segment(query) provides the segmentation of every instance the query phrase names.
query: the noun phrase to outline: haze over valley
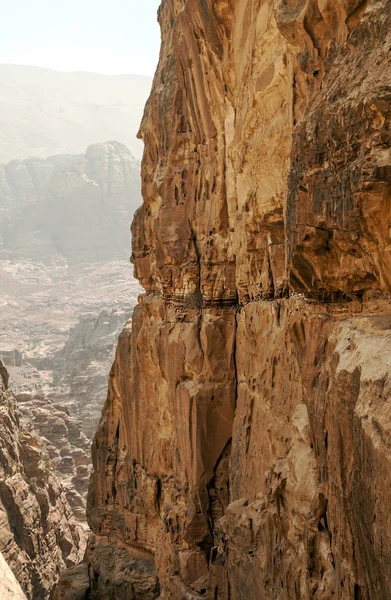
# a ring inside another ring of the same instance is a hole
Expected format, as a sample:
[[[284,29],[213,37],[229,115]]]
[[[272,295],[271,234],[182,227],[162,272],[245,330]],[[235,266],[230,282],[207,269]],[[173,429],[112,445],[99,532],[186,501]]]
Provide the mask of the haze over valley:
[[[23,159],[32,157],[44,158],[54,154],[80,154],[91,144],[114,140],[118,141],[126,145],[137,159],[141,159],[142,143],[136,138],[145,102],[149,93],[152,79],[146,76],[136,75],[107,75],[79,72],[70,73],[29,66],[0,64],[0,163],[6,163],[15,159]]]
[[[107,76],[90,73],[63,73],[31,67],[0,65],[0,157],[4,162],[0,166],[0,356],[10,373],[10,384],[22,413],[33,423],[37,433],[47,441],[50,455],[81,529],[85,531],[85,503],[90,470],[90,443],[98,423],[107,391],[107,380],[119,332],[130,317],[141,288],[132,275],[130,226],[135,210],[141,205],[140,148],[136,135],[151,82],[151,78],[139,76]]]

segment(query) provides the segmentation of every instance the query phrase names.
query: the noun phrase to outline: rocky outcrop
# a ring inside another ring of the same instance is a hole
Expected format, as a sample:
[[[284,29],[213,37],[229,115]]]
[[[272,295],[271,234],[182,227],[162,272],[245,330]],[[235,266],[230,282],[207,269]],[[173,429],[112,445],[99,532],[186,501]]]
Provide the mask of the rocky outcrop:
[[[28,272],[24,262],[8,263],[14,276],[8,280],[2,277],[0,260],[0,277],[3,288],[0,294],[3,321],[0,330],[0,354],[10,373],[10,384],[16,397],[19,409],[32,423],[38,434],[46,439],[50,456],[60,476],[69,501],[79,522],[86,526],[85,506],[91,463],[90,444],[98,423],[107,392],[107,375],[114,357],[116,341],[123,325],[130,318],[139,291],[139,287],[124,263],[118,261],[71,268],[46,269],[43,265],[30,264],[31,268]],[[27,284],[28,274],[35,280]]]
[[[135,272],[146,291],[134,312],[132,330],[123,330],[111,374],[107,401],[93,447],[94,470],[89,494],[88,517],[93,534],[86,555],[89,577],[82,592],[85,598],[138,598],[234,600],[391,599],[389,503],[391,498],[389,385],[391,380],[389,346],[391,333],[389,283],[390,257],[390,92],[391,4],[389,0],[360,1],[222,0],[164,0],[159,13],[163,40],[159,65],[141,129],[145,147],[142,171],[144,204],[137,212],[132,227]],[[55,599],[65,597],[62,583],[55,591]]]
[[[79,408],[75,399],[69,398],[66,394],[60,395],[57,390],[51,394],[24,392],[16,394],[16,401],[20,412],[32,425],[37,435],[45,441],[46,449],[57,475],[60,479],[62,489],[72,509],[74,517],[81,523],[80,535],[84,540],[84,547],[86,535],[84,532],[86,520],[85,510],[88,485],[90,474],[90,449],[91,443],[82,430],[82,423],[79,416]]]
[[[8,565],[0,552],[0,588],[1,596],[3,600],[26,600],[26,597],[19,585],[14,575],[10,569]]]
[[[94,431],[96,430],[107,390],[107,372],[113,359],[117,335],[132,310],[131,305],[122,309],[104,310],[97,317],[92,314],[82,316],[70,332],[64,347],[48,356],[33,358],[32,363],[37,369],[28,364],[10,370],[19,376],[19,388],[15,393],[19,410],[32,424],[38,435],[45,439],[51,460],[60,478],[68,501],[76,518],[82,525],[86,525],[86,500],[91,468],[90,449]],[[39,389],[40,373],[44,373],[49,383],[43,388]],[[39,386],[35,390],[33,382]]]
[[[130,318],[133,308],[130,297],[126,305],[124,301],[120,307],[103,309],[98,315],[93,314],[86,314],[81,316],[75,326],[70,330],[68,338],[63,348],[56,352],[51,359],[42,361],[41,369],[50,367],[59,379],[58,384],[59,388],[63,387],[63,394],[77,403],[77,412],[82,424],[82,430],[89,440],[92,439],[99,423],[103,404],[107,390],[107,374],[113,360],[118,336],[124,324]]]
[[[2,322],[0,330],[0,354],[10,371],[11,383],[21,412],[31,420],[37,433],[47,440],[50,457],[57,470],[75,515],[82,526],[86,528],[85,505],[91,465],[90,445],[99,420],[107,389],[107,375],[113,360],[116,340],[123,325],[131,315],[139,290],[129,264],[130,240],[129,223],[135,209],[141,202],[139,164],[126,147],[116,141],[89,146],[84,156],[57,155],[46,159],[32,158],[0,166],[0,259],[0,304],[2,308]]]
[[[8,388],[8,375],[3,363],[0,362],[0,537],[0,552],[29,600],[45,600],[62,570],[77,563],[80,558],[78,550],[79,538],[72,514],[61,485],[55,473],[45,448],[28,423],[21,421],[12,393]],[[11,591],[12,578],[4,571],[0,588],[5,585],[0,597],[6,597],[6,593],[14,593],[13,598],[24,597],[20,590]]]

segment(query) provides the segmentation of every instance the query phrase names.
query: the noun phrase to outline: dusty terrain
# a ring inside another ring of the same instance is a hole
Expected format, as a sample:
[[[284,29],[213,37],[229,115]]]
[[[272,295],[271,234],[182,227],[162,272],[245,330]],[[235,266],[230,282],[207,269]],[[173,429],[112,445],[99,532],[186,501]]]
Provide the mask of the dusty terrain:
[[[20,411],[33,422],[36,430],[49,444],[49,451],[75,515],[85,529],[86,523],[85,504],[91,466],[90,445],[98,423],[107,391],[108,374],[114,355],[117,337],[125,322],[130,318],[140,290],[137,282],[133,279],[131,265],[118,261],[99,265],[92,264],[68,268],[64,266],[50,269],[46,266],[35,263],[7,263],[5,267],[12,268],[12,284],[2,298],[4,323],[0,335],[0,355],[6,363],[10,376],[10,386],[16,395]],[[12,293],[16,286],[20,291],[21,296]],[[31,284],[27,283],[26,270]]]
[[[1,569],[3,576],[0,582],[0,598],[14,598],[23,597],[10,576],[4,569],[2,562],[4,558],[28,598],[34,600],[44,600],[48,597],[54,582],[58,579],[60,572],[78,562],[82,556],[79,552],[79,533],[64,491],[62,485],[48,456],[45,446],[28,421],[21,418],[14,396],[8,386],[8,373],[0,360],[0,534]]]

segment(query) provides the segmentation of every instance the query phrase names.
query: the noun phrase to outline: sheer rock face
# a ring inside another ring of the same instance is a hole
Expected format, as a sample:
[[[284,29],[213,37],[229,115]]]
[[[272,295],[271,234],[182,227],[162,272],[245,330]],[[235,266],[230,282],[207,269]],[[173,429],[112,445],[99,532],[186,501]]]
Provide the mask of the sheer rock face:
[[[326,72],[319,92],[295,129],[287,209],[287,228],[290,280],[293,289],[317,294],[371,297],[374,291],[390,294],[391,286],[389,252],[391,247],[390,225],[391,154],[390,115],[391,93],[389,82],[390,19],[388,3],[363,2],[346,22],[351,31],[347,41],[340,51],[334,50],[335,58],[326,59]],[[368,5],[360,23],[355,25],[365,5]]]
[[[137,276],[146,291],[133,315],[133,327],[122,333],[110,379],[108,398],[93,448],[94,470],[89,497],[89,521],[94,534],[87,551],[90,585],[86,585],[85,598],[116,598],[115,587],[134,595],[134,580],[144,585],[134,597],[177,600],[376,599],[391,599],[390,448],[391,414],[389,407],[391,372],[389,349],[391,331],[389,287],[390,167],[390,1],[252,0],[164,0],[159,13],[163,40],[159,65],[141,129],[145,145],[142,174],[144,203],[133,221],[133,257]],[[129,568],[111,575],[102,555],[128,555]],[[145,563],[156,566],[156,582]]]
[[[6,370],[0,362],[0,545],[0,551],[29,600],[45,600],[62,570],[73,565],[79,560],[78,549],[79,540],[76,526],[71,517],[71,511],[42,443],[28,424],[20,421],[14,398],[8,388],[8,379]],[[3,591],[1,586],[13,583],[6,573],[0,584],[0,596],[6,598],[7,587]],[[22,593],[14,588],[14,598],[24,597]]]

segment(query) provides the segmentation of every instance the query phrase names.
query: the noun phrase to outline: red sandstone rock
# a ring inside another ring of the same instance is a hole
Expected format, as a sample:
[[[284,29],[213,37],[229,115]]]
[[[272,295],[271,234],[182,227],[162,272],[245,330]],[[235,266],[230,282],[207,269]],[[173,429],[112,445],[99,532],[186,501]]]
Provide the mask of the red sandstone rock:
[[[391,499],[390,314],[390,93],[391,4],[389,0],[356,1],[164,0],[159,13],[163,39],[159,64],[140,132],[145,144],[142,174],[144,203],[133,221],[133,259],[137,276],[146,292],[120,339],[110,379],[108,398],[93,447],[94,470],[89,497],[89,521],[94,534],[87,553],[91,586],[85,598],[116,598],[116,586],[130,596],[145,573],[144,586],[135,597],[180,600],[310,600],[386,600],[391,598],[391,531],[389,509]],[[121,576],[107,568],[118,551],[125,566]]]

